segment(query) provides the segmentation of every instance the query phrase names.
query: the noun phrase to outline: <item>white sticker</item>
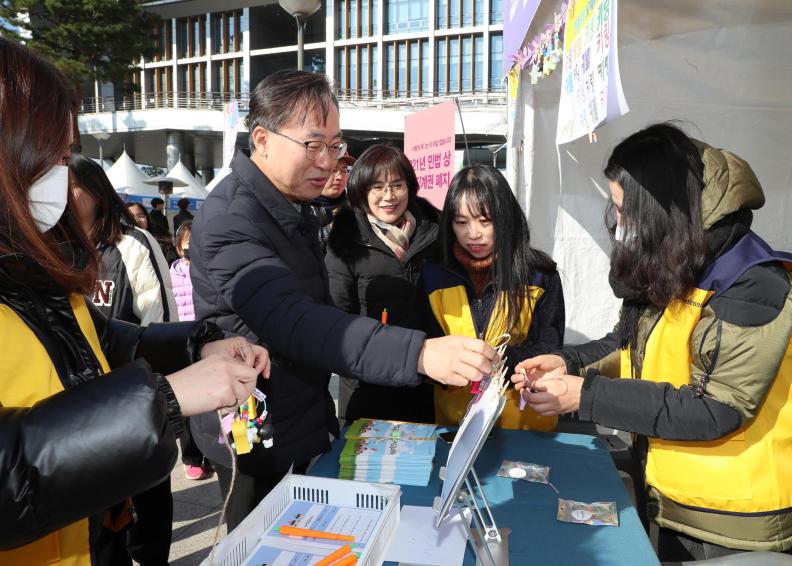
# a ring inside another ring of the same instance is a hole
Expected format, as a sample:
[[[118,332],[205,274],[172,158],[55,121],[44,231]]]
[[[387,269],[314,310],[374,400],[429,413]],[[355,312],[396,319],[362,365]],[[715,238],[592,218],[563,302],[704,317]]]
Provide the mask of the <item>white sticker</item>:
[[[522,468],[518,467],[513,467],[509,469],[508,473],[511,478],[520,479],[525,478],[527,474],[526,470]]]

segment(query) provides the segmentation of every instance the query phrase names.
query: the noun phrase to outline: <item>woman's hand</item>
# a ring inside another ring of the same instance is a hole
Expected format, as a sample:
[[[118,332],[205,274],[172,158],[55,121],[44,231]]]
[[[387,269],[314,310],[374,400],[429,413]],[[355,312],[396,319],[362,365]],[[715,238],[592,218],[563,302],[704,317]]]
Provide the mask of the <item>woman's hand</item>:
[[[472,381],[480,381],[484,375],[491,375],[493,368],[500,358],[496,350],[482,340],[460,336],[446,336],[441,338],[427,339],[421,351],[418,362],[418,371],[442,384],[461,386],[467,385]]]
[[[529,406],[537,413],[542,416],[550,416],[577,411],[580,403],[580,395],[583,382],[583,377],[562,374],[550,375],[549,374],[533,381],[528,381],[522,386],[528,388],[522,390],[520,394]]]
[[[223,355],[235,358],[243,362],[249,367],[257,369],[259,373],[262,373],[264,378],[270,378],[270,358],[267,350],[259,345],[251,343],[243,337],[235,337],[206,343],[201,350],[201,358],[205,359],[213,355]]]
[[[515,368],[515,374],[511,376],[511,381],[515,384],[515,388],[519,391],[527,387],[532,388],[529,384],[547,375],[552,375],[554,376],[566,374],[566,364],[561,356],[548,354],[533,357],[522,361]]]
[[[181,408],[182,415],[185,417],[221,409],[234,409],[251,395],[261,372],[253,363],[253,354],[248,354],[248,362],[222,354],[213,354],[182,370],[166,376]]]

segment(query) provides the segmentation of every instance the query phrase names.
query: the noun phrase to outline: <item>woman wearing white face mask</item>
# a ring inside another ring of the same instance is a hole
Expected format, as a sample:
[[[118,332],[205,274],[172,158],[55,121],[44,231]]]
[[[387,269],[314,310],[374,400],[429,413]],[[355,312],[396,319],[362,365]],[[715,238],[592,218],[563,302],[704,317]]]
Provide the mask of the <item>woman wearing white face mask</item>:
[[[259,372],[270,372],[267,352],[240,339],[212,341],[223,336],[215,326],[190,323],[142,327],[107,320],[88,303],[83,295],[94,290],[98,261],[86,234],[81,230],[69,193],[67,159],[73,98],[65,79],[51,66],[20,46],[0,37],[0,289],[0,360],[0,475],[5,479],[0,490],[0,564],[117,564],[116,557],[102,554],[103,547],[92,546],[105,519],[112,528],[123,528],[128,511],[105,515],[102,511],[168,478],[177,454],[175,442],[184,416],[235,406],[250,395]]]
[[[613,216],[608,227],[619,236],[612,249],[610,279],[614,294],[624,301],[615,330],[602,339],[523,361],[520,365],[526,374],[511,377],[531,407],[544,416],[579,410],[581,420],[635,433],[646,480],[647,514],[661,560],[675,563],[734,554],[741,550],[792,551],[792,341],[792,254],[775,251],[751,230],[752,211],[765,204],[762,189],[750,166],[736,155],[692,139],[672,124],[655,124],[628,137],[615,148],[604,172],[610,183]]]

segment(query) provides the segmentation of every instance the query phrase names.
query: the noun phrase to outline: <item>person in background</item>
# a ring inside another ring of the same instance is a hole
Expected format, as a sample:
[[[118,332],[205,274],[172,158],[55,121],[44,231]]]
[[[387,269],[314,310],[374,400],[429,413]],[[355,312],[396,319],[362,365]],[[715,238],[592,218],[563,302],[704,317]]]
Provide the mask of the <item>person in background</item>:
[[[131,516],[128,512],[104,513],[108,508],[169,478],[177,453],[175,438],[180,434],[183,416],[234,409],[252,393],[258,374],[270,372],[267,351],[240,338],[223,339],[221,330],[208,322],[153,324],[146,328],[104,317],[84,295],[94,292],[99,259],[80,222],[69,186],[69,171],[72,119],[77,107],[69,82],[55,67],[22,46],[0,37],[0,212],[0,360],[0,510],[0,564],[118,565],[130,562],[123,547],[117,555],[101,542],[103,522],[122,530]]]
[[[73,181],[71,191],[80,225],[98,251],[101,259],[101,264],[95,290],[90,298],[95,306],[107,317],[146,326],[152,323],[178,321],[170,276],[158,245],[148,233],[136,227],[128,209],[115,191],[101,166],[92,160],[76,154],[71,157],[70,170]],[[173,505],[170,477],[159,484],[133,496],[132,501],[138,519],[127,531],[127,546],[131,557],[143,566],[167,564],[171,540]]]
[[[338,209],[329,238],[325,260],[333,303],[343,310],[407,328],[418,328],[420,296],[416,289],[425,261],[437,254],[438,211],[425,200],[418,197],[418,182],[411,164],[402,151],[393,146],[378,144],[368,148],[357,161],[348,184],[349,204]],[[350,388],[346,383],[339,393],[339,415],[349,422],[364,417],[419,422],[434,422],[432,385],[425,382],[415,387],[391,387],[362,382],[341,378],[352,383]],[[346,388],[353,389],[349,397],[341,394]]]
[[[613,241],[609,281],[615,295],[623,301],[616,329],[600,340],[563,349],[559,355],[542,355],[519,363],[528,374],[511,377],[532,407],[543,416],[578,411],[581,420],[637,434],[637,443],[644,460],[650,534],[664,563],[716,558],[744,550],[792,552],[792,284],[792,253],[776,252],[751,230],[752,210],[764,205],[763,191],[749,164],[733,153],[696,141],[672,124],[655,124],[626,138],[614,148],[603,173],[610,183],[611,200],[607,224]]]
[[[317,217],[319,224],[319,235],[322,252],[326,254],[328,236],[330,232],[335,214],[340,207],[348,202],[346,191],[349,175],[349,168],[355,163],[355,159],[347,152],[338,161],[334,172],[328,179],[320,196],[310,202],[310,210]]]
[[[164,209],[164,200],[158,197],[151,198],[151,210],[149,214],[149,220],[150,232],[158,238],[158,234],[166,233],[170,236],[170,230]]]
[[[99,252],[102,264],[92,301],[107,317],[135,323],[145,326],[152,322],[179,321],[168,266],[157,243],[148,232],[135,226],[134,217],[115,191],[105,173],[98,164],[80,155],[72,155],[70,168],[74,181],[72,190],[80,223]]]
[[[125,204],[133,217],[137,226],[142,229],[148,231],[150,224],[148,212],[142,204],[135,202],[130,202]]]
[[[192,228],[192,222],[186,220],[178,229],[176,235],[176,248],[181,258],[171,265],[170,272],[176,302],[178,307],[179,317],[181,321],[195,320],[195,316],[193,300],[193,288],[189,272],[190,258],[189,247]],[[189,419],[185,419],[185,432],[179,440],[181,449],[182,460],[187,478],[191,480],[202,480],[213,476],[213,469],[210,463],[203,455],[193,439],[189,424]]]
[[[241,334],[268,347],[273,359],[273,378],[258,387],[267,395],[267,405],[274,429],[274,446],[237,457],[239,473],[228,503],[228,530],[240,522],[290,469],[301,474],[312,458],[329,449],[330,434],[339,435],[334,403],[328,389],[330,372],[377,383],[404,386],[418,385],[425,375],[442,382],[461,385],[478,380],[491,370],[498,353],[481,340],[451,336],[427,341],[424,333],[349,314],[332,306],[318,236],[318,224],[307,203],[318,198],[347,147],[341,137],[338,104],[325,75],[298,71],[279,71],[268,76],[251,92],[249,120],[251,157],[237,151],[230,173],[212,191],[196,215],[191,240],[191,273],[197,318],[213,321],[229,332]],[[228,493],[233,462],[224,446],[218,444],[218,418],[210,415],[191,420],[194,436],[203,453],[212,461],[223,493]]]
[[[174,233],[177,233],[182,223],[193,220],[193,214],[189,212],[190,198],[182,198],[178,200],[177,205],[180,211],[173,218]]]
[[[525,216],[503,175],[490,165],[473,165],[458,172],[451,181],[440,220],[440,238],[443,261],[427,263],[423,271],[423,283],[431,312],[428,318],[435,328],[429,334],[476,336],[495,346],[503,342],[507,343],[506,356],[510,365],[529,356],[559,350],[563,344],[565,312],[561,282],[555,263],[544,253],[531,247],[529,229]],[[458,425],[471,401],[471,388],[436,385],[434,399],[436,423],[443,425]],[[512,388],[498,425],[503,428],[547,431],[556,429],[557,417],[540,416],[530,408],[520,410],[518,393]]]

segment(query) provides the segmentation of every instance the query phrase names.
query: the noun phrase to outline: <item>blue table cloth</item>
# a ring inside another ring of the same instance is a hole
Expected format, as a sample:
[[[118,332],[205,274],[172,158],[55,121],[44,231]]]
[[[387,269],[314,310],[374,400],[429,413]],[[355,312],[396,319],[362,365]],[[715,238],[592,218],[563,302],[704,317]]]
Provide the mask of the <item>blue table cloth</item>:
[[[510,565],[514,566],[531,565],[606,565],[655,566],[659,563],[636,512],[604,444],[595,437],[562,433],[537,433],[525,431],[497,430],[494,437],[487,440],[474,466],[479,477],[499,528],[507,527],[512,530],[509,540]],[[585,525],[560,522],[556,518],[559,497],[583,502],[615,501],[618,507],[620,523],[618,527]],[[435,464],[428,487],[402,486],[401,505],[430,506],[442,490],[437,470],[446,462],[449,446],[438,440]],[[550,478],[560,495],[547,485],[496,476],[503,459],[551,466]],[[345,439],[339,439],[332,443],[331,451],[321,457],[309,471],[309,476],[338,477],[338,460]],[[474,554],[468,544],[464,565],[475,565]]]

